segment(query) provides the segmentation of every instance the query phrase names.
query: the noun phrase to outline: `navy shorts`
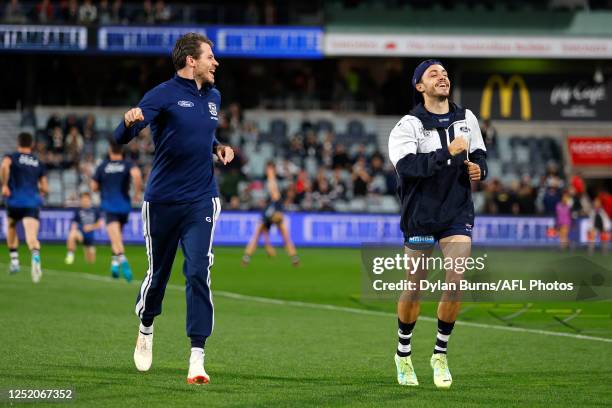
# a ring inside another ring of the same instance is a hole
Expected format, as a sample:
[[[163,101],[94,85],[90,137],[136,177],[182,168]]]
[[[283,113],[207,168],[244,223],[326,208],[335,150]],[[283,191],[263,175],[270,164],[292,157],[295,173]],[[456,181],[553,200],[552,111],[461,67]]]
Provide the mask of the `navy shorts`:
[[[107,225],[111,223],[112,222],[119,222],[121,227],[122,228],[128,221],[128,219],[129,213],[108,213],[108,211],[105,215],[105,220]]]
[[[428,249],[434,246],[436,242],[437,242],[444,238],[455,235],[463,235],[471,238],[473,225],[468,223],[454,223],[447,228],[428,234],[404,234],[404,245],[409,248],[418,250],[421,249]]]
[[[95,243],[94,238],[94,233],[93,231],[89,232],[85,232],[81,231],[81,232],[83,239],[83,245],[86,246],[94,246]]]
[[[19,221],[27,217],[39,219],[39,208],[27,208],[11,207],[7,207],[7,217],[8,217],[15,221]]]

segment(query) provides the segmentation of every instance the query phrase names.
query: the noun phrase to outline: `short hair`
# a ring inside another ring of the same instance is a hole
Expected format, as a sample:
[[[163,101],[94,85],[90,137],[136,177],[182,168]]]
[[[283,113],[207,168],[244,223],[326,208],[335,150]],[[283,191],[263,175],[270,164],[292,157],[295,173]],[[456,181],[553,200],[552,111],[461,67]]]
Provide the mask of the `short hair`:
[[[84,192],[81,192],[80,196],[81,198],[86,197],[92,198],[91,197],[91,196],[90,192],[86,191],[82,191]]]
[[[186,66],[186,60],[187,56],[191,56],[195,59],[199,58],[201,54],[201,49],[200,45],[203,43],[209,44],[213,48],[213,42],[206,36],[201,33],[188,33],[179,38],[176,42],[173,49],[172,56],[173,64],[176,71],[180,70]]]
[[[123,146],[119,144],[113,140],[110,140],[109,143],[109,148],[111,153],[116,154],[123,154],[124,152]]]
[[[27,132],[20,132],[18,136],[18,146],[24,148],[31,148],[33,144],[33,135]]]

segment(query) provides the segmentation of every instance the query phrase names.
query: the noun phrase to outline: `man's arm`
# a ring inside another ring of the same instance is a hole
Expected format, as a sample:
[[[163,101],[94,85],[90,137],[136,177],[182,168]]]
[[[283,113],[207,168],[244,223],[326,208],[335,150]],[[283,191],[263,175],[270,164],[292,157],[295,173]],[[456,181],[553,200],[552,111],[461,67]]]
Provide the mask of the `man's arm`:
[[[486,148],[477,118],[470,110],[466,110],[466,119],[470,130],[469,157],[470,162],[478,165],[480,172],[480,177],[475,180],[484,180],[488,175],[488,167],[486,161]],[[470,167],[474,167],[469,165],[468,165]]]
[[[100,182],[102,169],[102,165],[101,165],[96,168],[96,169],[90,183],[90,187],[93,192],[97,192],[100,191]]]
[[[118,125],[114,132],[114,138],[117,143],[122,144],[127,144],[135,137],[158,116],[163,104],[161,86],[158,86],[147,93],[139,103],[138,106],[127,111],[124,115],[123,121]]]
[[[39,180],[39,186],[38,184],[40,194],[42,195],[46,195],[47,194],[49,189],[48,186],[48,180],[46,176],[42,176]]]
[[[12,161],[10,157],[6,156],[3,159],[0,169],[0,174],[2,181],[2,194],[7,197],[11,195],[10,190],[8,186],[10,174],[10,168]]]
[[[411,123],[409,119],[402,119],[391,132],[389,139],[389,157],[400,177],[415,178],[424,178],[432,176],[442,168],[447,160],[467,149],[467,142],[462,138],[456,138],[448,147],[448,149],[441,148],[429,153],[417,153],[417,149],[418,143],[415,125]]]
[[[143,182],[142,178],[142,174],[138,166],[135,165],[134,164],[130,170],[130,173],[134,187],[134,196],[133,198],[135,202],[139,202],[141,197],[142,188]]]

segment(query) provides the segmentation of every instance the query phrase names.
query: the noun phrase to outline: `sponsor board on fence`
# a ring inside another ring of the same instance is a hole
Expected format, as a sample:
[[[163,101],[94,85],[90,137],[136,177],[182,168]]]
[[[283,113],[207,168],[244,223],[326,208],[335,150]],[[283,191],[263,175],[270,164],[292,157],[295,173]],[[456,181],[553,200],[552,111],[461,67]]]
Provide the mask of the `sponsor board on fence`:
[[[402,245],[403,237],[399,227],[399,216],[386,214],[304,213],[286,213],[286,219],[292,238],[297,246],[330,247],[358,247],[369,244]],[[550,246],[559,244],[557,239],[551,237],[547,232],[555,223],[553,217],[480,216],[476,218],[473,234],[473,241],[476,245],[499,246]],[[260,212],[227,212],[222,213],[215,231],[215,243],[219,245],[246,245],[261,219]],[[44,242],[64,242],[68,234],[73,214],[72,210],[41,210],[41,225],[39,237]],[[133,211],[124,229],[124,240],[128,243],[144,243],[140,211]],[[584,219],[578,221],[574,233],[576,239],[581,243],[587,242],[588,221]],[[1,234],[3,239],[6,232],[6,211],[0,210]],[[100,230],[95,232],[97,241],[103,243],[109,242],[105,231]],[[271,233],[272,244],[279,244],[283,241],[274,227]]]
[[[495,35],[482,36],[476,35],[433,35],[411,34],[360,34],[337,32],[331,32],[325,34],[324,45],[324,54],[328,56],[427,56],[436,55],[440,57],[526,57],[549,58],[610,58],[612,54],[612,38],[582,37],[511,36]]]

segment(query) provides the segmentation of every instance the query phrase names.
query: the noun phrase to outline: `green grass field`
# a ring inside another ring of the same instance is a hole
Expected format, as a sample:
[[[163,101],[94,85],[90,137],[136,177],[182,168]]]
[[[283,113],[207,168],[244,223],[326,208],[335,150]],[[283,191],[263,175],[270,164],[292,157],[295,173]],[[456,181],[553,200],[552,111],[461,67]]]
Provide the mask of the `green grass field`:
[[[147,373],[137,373],[131,359],[139,321],[132,312],[136,294],[146,268],[145,248],[136,246],[126,248],[137,282],[115,281],[109,278],[109,248],[99,247],[96,265],[84,265],[80,251],[74,266],[63,265],[64,247],[45,245],[42,251],[44,274],[42,282],[36,286],[30,280],[26,251],[21,251],[22,271],[16,275],[0,274],[0,387],[3,391],[0,404],[8,404],[5,391],[10,388],[28,389],[73,388],[77,396],[68,406],[245,406],[408,406],[412,407],[497,406],[610,406],[612,402],[612,323],[610,302],[507,304],[466,304],[449,344],[449,360],[454,379],[452,390],[440,391],[433,386],[429,361],[435,337],[435,304],[424,304],[422,315],[430,318],[419,320],[413,339],[413,359],[421,385],[415,389],[397,386],[393,356],[397,340],[393,303],[361,301],[360,252],[347,249],[301,249],[302,267],[293,268],[284,254],[269,260],[260,250],[248,268],[240,268],[241,248],[216,248],[212,282],[216,312],[214,333],[207,343],[206,368],[212,379],[208,386],[188,386],[185,381],[190,346],[185,334],[184,282],[179,253],[165,299],[163,313],[156,321],[153,368]],[[488,251],[511,268],[542,259],[549,253],[534,251]],[[570,317],[579,308],[581,312],[568,327],[553,319]],[[517,315],[510,327],[490,313],[500,316]],[[592,259],[601,266],[610,266],[610,258],[599,256]],[[7,256],[0,268],[6,269]]]

